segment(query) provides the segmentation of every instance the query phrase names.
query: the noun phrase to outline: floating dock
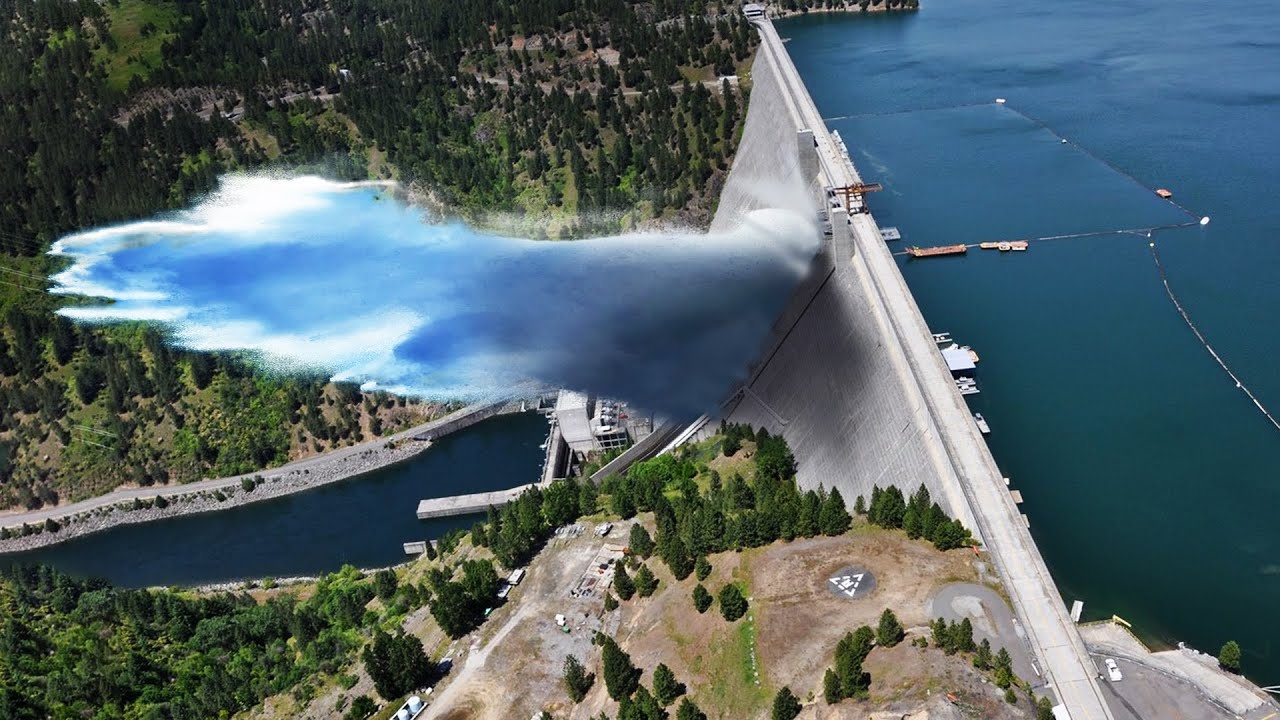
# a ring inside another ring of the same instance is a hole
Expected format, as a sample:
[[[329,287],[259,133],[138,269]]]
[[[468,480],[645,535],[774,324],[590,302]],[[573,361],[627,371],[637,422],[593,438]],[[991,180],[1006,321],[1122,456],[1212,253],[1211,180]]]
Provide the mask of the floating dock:
[[[923,248],[915,246],[907,248],[906,252],[913,257],[921,258],[922,257],[943,256],[961,254],[965,254],[969,246],[962,244],[956,245],[952,245]]]
[[[882,238],[886,241],[893,241],[901,239],[901,233],[897,227],[885,227],[880,230]]]
[[[420,519],[462,515],[484,512],[491,506],[501,507],[512,502],[532,486],[532,484],[506,490],[421,500],[417,508],[416,515]]]
[[[979,243],[978,248],[986,250],[994,249],[1001,252],[1016,251],[1026,251],[1029,245],[1028,241],[1024,240],[1016,240],[1012,241],[990,241]]]
[[[981,432],[985,435],[991,432],[989,425],[981,413],[976,413],[974,416],[975,421]]]

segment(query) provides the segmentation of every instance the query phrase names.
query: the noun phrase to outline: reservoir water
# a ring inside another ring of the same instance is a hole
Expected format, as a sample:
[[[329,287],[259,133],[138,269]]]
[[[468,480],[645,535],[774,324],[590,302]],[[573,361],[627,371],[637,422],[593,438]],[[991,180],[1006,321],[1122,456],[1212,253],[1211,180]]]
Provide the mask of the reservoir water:
[[[403,542],[437,538],[453,528],[469,528],[481,515],[418,520],[415,513],[419,499],[505,489],[538,481],[548,425],[542,414],[530,412],[494,417],[438,440],[431,448],[407,461],[354,478],[295,494],[220,511],[123,526],[37,550],[0,557],[0,562],[43,562],[73,574],[104,577],[124,586],[193,585],[245,578],[307,576],[335,570],[345,564],[368,568],[404,562]]]
[[[1162,286],[1147,243],[1156,242],[1174,290],[1209,342],[1266,406],[1280,410],[1280,338],[1271,321],[1279,308],[1280,144],[1280,14],[1272,3],[1245,0],[1228,8],[1192,2],[1069,0],[1051,3],[927,1],[918,14],[865,17],[821,14],[777,24],[823,116],[843,135],[864,178],[885,184],[869,201],[881,226],[899,226],[905,244],[926,246],[1155,226],[1188,219],[1149,190],[1162,186],[1198,215],[1213,216],[1207,227],[1034,243],[1026,254],[973,250],[965,257],[901,261],[905,275],[933,331],[947,331],[979,352],[982,393],[971,403],[993,426],[989,440],[996,458],[1025,499],[1031,530],[1066,600],[1083,599],[1086,619],[1121,615],[1151,642],[1184,642],[1213,653],[1229,638],[1242,643],[1246,673],[1262,684],[1280,683],[1280,529],[1280,435],[1222,371],[1176,313]],[[1033,116],[1095,157],[1034,124],[1012,108]],[[1138,179],[1137,183],[1105,165],[1101,158]],[[890,113],[977,103],[974,107]]]

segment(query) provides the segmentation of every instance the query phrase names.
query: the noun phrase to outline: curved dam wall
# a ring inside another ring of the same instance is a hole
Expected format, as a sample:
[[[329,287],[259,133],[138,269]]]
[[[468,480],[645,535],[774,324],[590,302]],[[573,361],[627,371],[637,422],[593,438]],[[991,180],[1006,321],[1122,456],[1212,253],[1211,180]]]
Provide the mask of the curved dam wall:
[[[832,232],[768,336],[758,359],[721,407],[720,417],[764,427],[785,437],[795,452],[801,486],[838,487],[848,502],[878,486],[896,485],[908,492],[923,482],[934,498],[979,537],[1003,582],[1035,660],[1036,680],[1078,720],[1115,720],[1096,681],[1097,672],[965,402],[957,390],[915,302],[870,213],[849,214],[826,195],[825,187],[843,187],[862,181],[851,161],[838,150],[770,21],[754,21],[763,41],[752,69],[754,84],[744,135],[713,226],[723,230],[751,210],[780,206],[822,213]]]
[[[744,132],[711,229],[727,230],[752,210],[783,206],[812,216],[821,212],[831,220],[832,232],[769,334],[743,385],[733,388],[719,415],[731,422],[744,422],[785,436],[797,458],[799,483],[805,488],[838,488],[850,505],[858,494],[869,497],[873,486],[897,485],[907,494],[923,483],[946,510],[975,529],[973,518],[944,455],[927,437],[937,435],[923,403],[912,395],[896,340],[887,334],[885,312],[868,289],[854,258],[852,231],[843,208],[830,208],[812,131],[794,98],[799,91],[786,77],[789,58],[779,57],[770,43],[762,43],[752,67],[752,88]]]

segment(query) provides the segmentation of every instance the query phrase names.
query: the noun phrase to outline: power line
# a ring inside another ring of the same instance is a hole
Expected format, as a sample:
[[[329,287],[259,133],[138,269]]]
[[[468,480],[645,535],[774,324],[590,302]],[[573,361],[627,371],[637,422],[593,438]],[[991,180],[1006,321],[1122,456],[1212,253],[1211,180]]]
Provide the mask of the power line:
[[[11,268],[3,266],[0,266],[0,272],[4,272],[23,277],[41,281],[47,281],[47,277],[21,271]]]

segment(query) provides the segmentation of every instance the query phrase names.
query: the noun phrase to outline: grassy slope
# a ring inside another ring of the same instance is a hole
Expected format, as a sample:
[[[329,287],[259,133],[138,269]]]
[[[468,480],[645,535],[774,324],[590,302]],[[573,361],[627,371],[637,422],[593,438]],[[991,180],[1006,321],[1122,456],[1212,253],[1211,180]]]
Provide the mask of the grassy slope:
[[[114,51],[107,49],[105,44],[98,50],[108,74],[108,84],[114,89],[124,91],[134,76],[146,77],[152,70],[160,65],[162,45],[173,36],[169,31],[178,18],[178,12],[174,3],[161,0],[120,0],[102,4],[110,23],[110,33],[116,45]]]

